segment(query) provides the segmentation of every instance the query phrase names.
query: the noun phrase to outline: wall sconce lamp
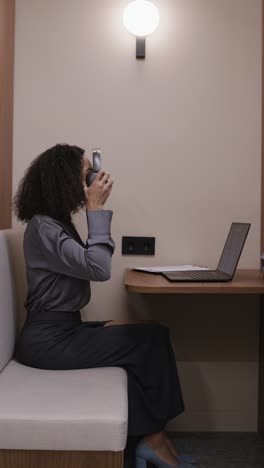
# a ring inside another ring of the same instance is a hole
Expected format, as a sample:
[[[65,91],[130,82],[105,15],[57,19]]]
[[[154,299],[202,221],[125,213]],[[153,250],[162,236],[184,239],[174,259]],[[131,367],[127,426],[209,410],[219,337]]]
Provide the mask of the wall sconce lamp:
[[[158,27],[159,23],[159,13],[157,8],[152,2],[145,0],[135,0],[128,4],[124,11],[123,18],[124,25],[128,31],[136,36],[136,58],[143,59],[145,58],[145,48],[146,36],[150,34]]]

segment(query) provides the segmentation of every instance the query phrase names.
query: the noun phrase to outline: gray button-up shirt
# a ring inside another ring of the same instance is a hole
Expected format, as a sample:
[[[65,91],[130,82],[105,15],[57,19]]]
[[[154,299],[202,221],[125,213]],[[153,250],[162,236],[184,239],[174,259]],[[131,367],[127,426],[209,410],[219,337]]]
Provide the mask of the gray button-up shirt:
[[[70,230],[57,220],[45,215],[34,215],[27,225],[24,236],[24,250],[28,287],[28,294],[24,305],[28,312],[36,310],[77,311],[84,307],[89,301],[91,296],[90,281],[107,281],[111,275],[111,259],[116,246],[111,236],[110,228],[113,212],[109,210],[99,210],[97,211],[86,211],[88,231],[88,237],[85,245],[83,246],[75,240]]]

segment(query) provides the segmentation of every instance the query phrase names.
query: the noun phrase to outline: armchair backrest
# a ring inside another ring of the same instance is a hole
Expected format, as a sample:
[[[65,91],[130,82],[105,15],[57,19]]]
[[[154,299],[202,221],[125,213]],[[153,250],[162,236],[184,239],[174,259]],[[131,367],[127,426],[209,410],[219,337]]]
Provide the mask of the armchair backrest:
[[[23,309],[24,294],[26,282],[25,267],[23,257],[23,229],[12,229],[0,230],[0,373],[13,356],[15,347],[15,341],[18,329],[19,321],[21,318],[21,309]]]

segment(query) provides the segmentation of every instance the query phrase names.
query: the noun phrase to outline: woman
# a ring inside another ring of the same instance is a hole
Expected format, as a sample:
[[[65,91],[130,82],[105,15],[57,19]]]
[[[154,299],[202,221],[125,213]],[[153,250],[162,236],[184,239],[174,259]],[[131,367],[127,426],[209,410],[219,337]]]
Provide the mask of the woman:
[[[28,294],[24,305],[27,311],[27,318],[16,344],[15,358],[24,365],[45,369],[75,369],[111,366],[118,366],[126,369],[128,381],[128,436],[140,436],[141,440],[136,449],[137,467],[146,468],[146,460],[151,460],[157,467],[186,467],[183,462],[196,463],[190,456],[177,454],[164,429],[165,424],[183,411],[183,403],[174,354],[170,343],[169,328],[156,322],[92,321],[82,322],[80,311],[89,301],[91,296],[90,281],[107,281],[111,275],[111,258],[116,247],[110,232],[113,211],[102,209],[114,186],[110,174],[100,171],[89,188],[86,184],[86,178],[92,166],[83,149],[76,146],[57,144],[34,159],[20,182],[13,201],[13,208],[18,219],[27,224],[24,236],[24,249],[28,286]],[[88,239],[84,245],[72,220],[72,214],[85,207],[88,227]]]

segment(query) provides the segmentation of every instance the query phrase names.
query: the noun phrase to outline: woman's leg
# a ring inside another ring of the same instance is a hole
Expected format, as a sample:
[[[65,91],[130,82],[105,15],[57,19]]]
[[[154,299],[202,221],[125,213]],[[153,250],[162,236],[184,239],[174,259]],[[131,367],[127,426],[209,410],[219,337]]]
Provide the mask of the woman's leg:
[[[36,327],[32,327],[27,343],[27,348],[30,343],[31,354],[28,362],[33,367],[58,370],[103,367],[122,367],[127,371],[128,394],[128,436],[135,437],[142,437],[149,434],[149,441],[153,438],[153,444],[159,443],[159,450],[164,453],[164,443],[161,438],[164,434],[156,435],[162,433],[167,422],[181,413],[184,409],[174,354],[169,337],[169,329],[163,325],[149,321],[134,322],[124,321],[105,321],[105,323],[83,322],[75,326],[60,324],[40,324]],[[39,338],[41,334],[42,338],[41,344]]]
[[[170,439],[168,437],[165,430],[144,436],[144,439],[148,445],[156,451],[163,460],[170,464],[176,464],[178,458],[175,458],[178,454]],[[125,321],[113,320],[104,324],[104,326],[109,326],[129,324],[142,323],[158,323],[152,320],[134,321]]]
[[[177,466],[177,454],[173,452],[168,444],[167,440],[167,436],[164,429],[163,431],[162,431],[157,433],[156,433],[144,436],[144,440],[159,456],[162,459],[168,464]]]

